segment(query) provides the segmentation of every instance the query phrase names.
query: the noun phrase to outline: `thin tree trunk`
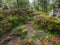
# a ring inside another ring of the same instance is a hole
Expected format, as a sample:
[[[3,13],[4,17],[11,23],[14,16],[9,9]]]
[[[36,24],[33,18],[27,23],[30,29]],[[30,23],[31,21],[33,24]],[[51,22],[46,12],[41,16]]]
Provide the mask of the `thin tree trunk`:
[[[17,0],[17,8],[19,8],[19,0]]]

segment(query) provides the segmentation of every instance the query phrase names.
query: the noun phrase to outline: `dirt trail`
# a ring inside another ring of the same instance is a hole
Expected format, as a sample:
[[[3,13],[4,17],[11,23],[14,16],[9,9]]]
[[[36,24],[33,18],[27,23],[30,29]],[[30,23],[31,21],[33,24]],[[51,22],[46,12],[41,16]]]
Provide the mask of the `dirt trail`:
[[[16,45],[17,42],[18,44],[22,42],[20,41],[22,41],[20,37],[14,36],[16,37],[11,37],[9,36],[12,32],[13,31],[9,32],[4,35],[3,36],[0,41],[0,45],[11,45]],[[27,37],[30,37],[34,35],[32,33],[35,28],[32,24],[34,22],[31,21],[26,24],[22,25],[23,26],[28,30]],[[4,43],[5,40],[7,40],[10,39],[9,42],[8,42],[5,44]],[[52,43],[51,43],[47,45],[52,45]],[[38,40],[36,43],[37,45]],[[19,26],[18,25],[18,27],[19,27]]]
[[[31,24],[34,22],[31,21],[29,22],[27,23],[29,24],[25,24],[25,26],[28,31],[27,37],[28,35],[28,37],[31,36],[29,37],[33,36],[32,33],[35,27]]]

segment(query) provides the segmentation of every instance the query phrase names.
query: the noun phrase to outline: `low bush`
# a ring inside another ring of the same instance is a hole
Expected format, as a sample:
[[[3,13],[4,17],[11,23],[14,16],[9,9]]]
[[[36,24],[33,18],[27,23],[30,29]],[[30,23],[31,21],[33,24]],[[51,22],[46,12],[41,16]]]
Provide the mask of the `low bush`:
[[[33,23],[35,27],[36,26],[37,29],[46,31],[51,33],[52,34],[60,34],[60,19],[52,17],[51,17],[44,15],[39,15],[41,16],[37,16],[35,17],[33,22],[35,23]]]

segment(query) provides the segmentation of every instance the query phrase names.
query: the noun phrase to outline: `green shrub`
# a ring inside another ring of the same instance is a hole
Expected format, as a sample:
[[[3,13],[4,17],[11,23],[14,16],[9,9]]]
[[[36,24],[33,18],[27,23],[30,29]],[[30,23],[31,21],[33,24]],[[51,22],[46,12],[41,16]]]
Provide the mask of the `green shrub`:
[[[0,15],[0,21],[4,20],[3,19],[3,15],[1,13]]]
[[[11,31],[13,32],[11,36],[18,36],[22,38],[25,38],[27,34],[27,29],[22,28],[24,29],[20,28],[18,29],[16,28],[13,30]]]
[[[11,16],[8,20],[8,24],[9,22],[12,26],[13,27],[18,25],[19,23],[22,24],[22,19],[21,19],[17,16]]]
[[[36,28],[46,31],[46,30],[51,33],[54,34],[60,34],[60,19],[52,17],[47,16],[45,15],[46,16],[41,15],[39,16],[37,16],[34,20],[34,22],[33,20],[35,27],[36,25]]]

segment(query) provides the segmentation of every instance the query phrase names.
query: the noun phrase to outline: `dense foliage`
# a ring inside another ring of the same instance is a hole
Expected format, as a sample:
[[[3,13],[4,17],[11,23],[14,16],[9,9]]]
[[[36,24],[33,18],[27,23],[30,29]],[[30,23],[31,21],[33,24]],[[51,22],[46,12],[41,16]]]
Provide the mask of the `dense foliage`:
[[[56,0],[31,0],[31,2],[28,0],[1,0],[0,3],[1,1],[0,6],[2,7],[6,7],[6,6],[10,8],[31,8],[35,10],[46,12],[49,12],[51,8],[55,7],[54,8],[56,7],[54,5],[56,4]],[[51,3],[50,4],[50,2],[51,2]]]
[[[16,9],[13,9],[9,10],[1,10],[0,13],[0,36],[6,33],[7,32],[11,31],[12,30],[19,25],[21,25],[29,21],[27,20],[30,20],[31,16],[33,11],[29,9],[18,9],[20,10]]]
[[[33,2],[34,6],[34,8],[41,11],[46,12],[48,11],[49,0],[34,0],[34,4]]]
[[[34,18],[34,23],[33,24],[38,28],[36,29],[47,31],[53,34],[60,34],[60,19],[59,19],[52,17],[40,15],[41,16],[36,16],[35,20]]]

